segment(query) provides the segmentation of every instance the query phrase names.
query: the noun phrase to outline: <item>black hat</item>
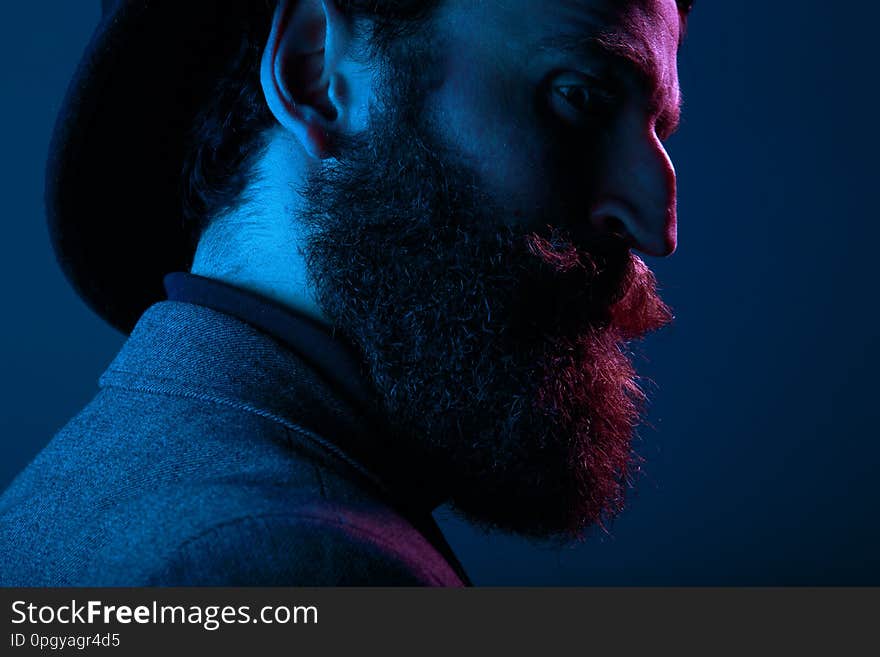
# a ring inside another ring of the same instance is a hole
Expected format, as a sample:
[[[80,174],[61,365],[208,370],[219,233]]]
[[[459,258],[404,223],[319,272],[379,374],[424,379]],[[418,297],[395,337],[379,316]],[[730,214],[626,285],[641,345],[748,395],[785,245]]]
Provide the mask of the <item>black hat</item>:
[[[209,101],[217,80],[238,47],[249,0],[104,0],[102,18],[71,81],[57,120],[48,158],[45,195],[50,237],[63,272],[92,310],[127,334],[147,307],[165,298],[162,279],[167,272],[189,269],[194,249],[182,217],[181,174],[188,134],[198,111]]]

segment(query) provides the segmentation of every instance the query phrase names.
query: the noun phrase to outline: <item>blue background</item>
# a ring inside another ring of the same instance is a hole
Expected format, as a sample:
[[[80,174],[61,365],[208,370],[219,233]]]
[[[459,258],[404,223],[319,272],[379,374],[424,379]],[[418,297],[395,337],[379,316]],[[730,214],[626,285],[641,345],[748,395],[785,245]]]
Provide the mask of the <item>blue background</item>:
[[[682,130],[669,146],[680,175],[680,248],[672,259],[651,262],[677,315],[676,325],[646,342],[640,370],[652,380],[651,428],[643,429],[639,449],[647,463],[629,507],[607,535],[597,531],[581,546],[551,550],[504,536],[479,534],[441,509],[437,516],[477,584],[694,585],[785,585],[880,584],[878,494],[874,478],[880,455],[877,388],[878,346],[876,274],[878,158],[875,33],[880,5],[823,2],[749,3],[698,1],[680,63],[686,103]],[[68,79],[98,17],[98,2],[51,1],[5,4],[0,43],[0,108],[3,241],[2,273],[0,487],[4,486],[96,391],[96,380],[120,346],[123,338],[90,313],[68,288],[53,260],[43,220],[43,169],[50,131]]]

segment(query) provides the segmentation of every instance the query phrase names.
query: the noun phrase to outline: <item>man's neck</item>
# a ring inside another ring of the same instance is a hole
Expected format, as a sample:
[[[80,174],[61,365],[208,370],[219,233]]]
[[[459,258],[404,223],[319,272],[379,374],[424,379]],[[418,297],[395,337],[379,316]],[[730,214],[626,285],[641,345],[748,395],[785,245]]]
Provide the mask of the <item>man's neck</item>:
[[[304,237],[302,228],[295,219],[304,200],[296,191],[292,180],[302,176],[308,163],[296,145],[281,135],[273,134],[243,198],[248,199],[240,207],[213,220],[201,235],[191,270],[195,274],[220,281],[262,296],[301,313],[323,324],[328,324],[315,298],[308,277],[303,253]]]

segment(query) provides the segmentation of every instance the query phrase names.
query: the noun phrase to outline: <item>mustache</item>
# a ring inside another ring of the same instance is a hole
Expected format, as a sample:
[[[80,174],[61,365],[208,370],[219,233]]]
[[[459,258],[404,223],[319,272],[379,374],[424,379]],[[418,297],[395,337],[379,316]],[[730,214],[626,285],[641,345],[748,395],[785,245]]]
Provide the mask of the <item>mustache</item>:
[[[672,311],[659,297],[656,277],[644,261],[630,250],[623,240],[612,237],[599,237],[582,246],[575,242],[565,230],[548,226],[546,235],[533,232],[525,236],[525,250],[558,278],[560,285],[573,290],[582,289],[584,296],[583,302],[591,309],[590,323],[602,325],[614,332],[617,339],[625,341],[639,338],[670,323],[674,318]],[[566,301],[571,301],[575,295],[569,294]]]

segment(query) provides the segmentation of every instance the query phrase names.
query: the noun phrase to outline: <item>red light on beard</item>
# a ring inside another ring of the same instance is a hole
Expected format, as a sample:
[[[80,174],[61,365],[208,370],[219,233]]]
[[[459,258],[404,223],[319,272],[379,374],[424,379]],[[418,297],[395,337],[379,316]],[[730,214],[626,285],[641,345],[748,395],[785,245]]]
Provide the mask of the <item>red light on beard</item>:
[[[640,460],[632,448],[634,433],[642,417],[646,399],[626,347],[628,341],[639,338],[671,321],[672,313],[659,297],[655,276],[640,258],[630,253],[630,265],[618,291],[608,303],[607,323],[586,327],[579,336],[554,339],[547,347],[542,368],[544,373],[535,398],[535,407],[547,419],[548,431],[563,438],[568,446],[572,488],[569,499],[559,501],[571,508],[569,532],[575,536],[580,535],[586,526],[594,524],[605,529],[604,520],[614,518],[624,507],[624,493]],[[551,234],[550,240],[533,234],[527,240],[528,251],[561,273],[580,267],[589,270],[594,281],[601,274],[591,256],[557,234]]]

